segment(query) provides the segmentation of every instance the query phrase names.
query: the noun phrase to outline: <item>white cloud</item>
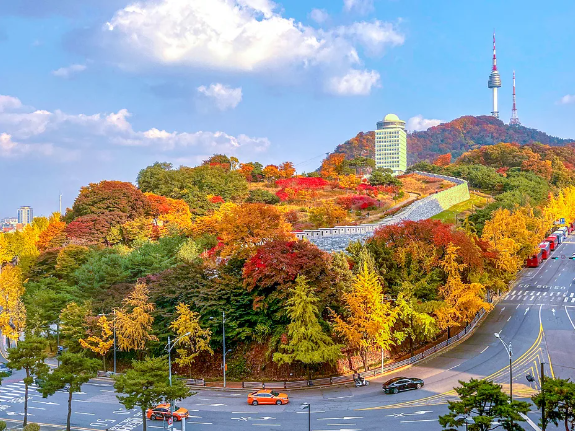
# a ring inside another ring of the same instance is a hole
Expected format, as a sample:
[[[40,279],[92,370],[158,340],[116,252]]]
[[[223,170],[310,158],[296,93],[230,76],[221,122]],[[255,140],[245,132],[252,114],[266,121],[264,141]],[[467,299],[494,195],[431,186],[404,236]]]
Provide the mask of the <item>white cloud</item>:
[[[63,67],[53,71],[52,72],[53,75],[58,77],[65,78],[69,78],[74,75],[81,72],[85,71],[87,68],[87,66],[82,64],[73,64],[67,67]]]
[[[213,102],[219,110],[223,111],[236,108],[242,99],[242,88],[233,88],[219,83],[211,84],[209,87],[201,86],[197,88],[198,92]]]
[[[559,104],[568,104],[575,103],[575,94],[573,95],[566,95],[561,98],[559,102]]]
[[[38,156],[51,156],[54,152],[54,147],[50,144],[24,144],[13,141],[11,135],[6,133],[0,133],[0,156],[5,158],[16,157],[31,153]]]
[[[436,126],[444,122],[443,120],[433,119],[425,119],[422,115],[418,115],[410,118],[407,122],[407,130],[411,132],[416,131],[423,131],[428,129],[428,128]]]
[[[344,36],[363,46],[372,54],[377,54],[381,53],[385,46],[399,46],[404,43],[405,37],[401,34],[395,31],[391,23],[382,22],[377,19],[372,22],[356,22],[348,26],[339,27],[334,31],[343,36]]]
[[[316,22],[316,23],[321,24],[325,22],[329,19],[329,15],[326,10],[322,9],[313,9],[310,13],[310,18]]]
[[[369,95],[373,87],[380,87],[380,74],[375,71],[370,71],[352,70],[344,76],[338,77],[334,77],[329,80],[327,84],[327,91],[333,94],[346,96],[359,95]]]
[[[131,115],[125,108],[115,113],[99,113],[91,115],[79,114],[68,114],[58,110],[52,112],[43,110],[16,111],[19,105],[13,103],[16,99],[0,95],[0,101],[4,101],[5,112],[0,112],[0,157],[11,157],[41,155],[60,160],[71,160],[83,156],[90,158],[89,154],[98,154],[110,150],[129,147],[140,147],[138,153],[146,149],[153,153],[164,152],[177,157],[194,157],[193,153],[206,154],[220,153],[235,154],[239,151],[244,155],[265,151],[270,145],[268,138],[253,138],[243,134],[233,136],[220,131],[212,132],[208,131],[188,132],[167,131],[153,127],[147,130],[136,131],[128,120]],[[6,100],[11,100],[12,108],[7,107]]]
[[[350,11],[355,11],[359,13],[364,14],[373,11],[373,0],[344,0],[344,10],[349,12]]]
[[[282,15],[282,11],[271,0],[142,0],[117,11],[105,26],[100,36],[108,52],[119,56],[122,67],[135,69],[147,63],[221,71],[265,74],[272,79],[291,81],[312,71],[315,77],[326,80],[362,69],[363,62],[357,48],[364,47],[369,54],[379,54],[387,47],[402,45],[405,37],[390,23],[378,21],[357,23],[328,29],[317,29]],[[350,7],[355,9],[363,7],[356,0]],[[314,11],[314,15],[321,21],[326,16]]]
[[[17,98],[9,96],[1,95],[0,96],[0,112],[3,112],[4,110],[21,108],[22,104],[21,101]]]

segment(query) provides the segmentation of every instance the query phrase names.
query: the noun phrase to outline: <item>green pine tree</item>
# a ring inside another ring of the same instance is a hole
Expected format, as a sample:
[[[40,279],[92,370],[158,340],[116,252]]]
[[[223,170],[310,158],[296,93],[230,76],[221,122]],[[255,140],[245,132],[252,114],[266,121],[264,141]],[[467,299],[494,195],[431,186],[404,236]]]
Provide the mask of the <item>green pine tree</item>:
[[[455,388],[460,400],[456,401],[450,401],[448,406],[450,413],[439,417],[439,422],[444,429],[451,431],[461,427],[471,431],[488,431],[500,427],[507,431],[520,431],[524,429],[517,423],[525,420],[519,413],[527,414],[530,410],[530,404],[526,402],[514,401],[510,403],[509,396],[503,392],[501,386],[491,381],[472,379],[468,382],[460,381],[461,387]]]
[[[318,319],[319,312],[317,306],[318,298],[309,287],[305,276],[297,276],[295,289],[291,289],[291,296],[287,302],[287,313],[292,322],[288,326],[288,343],[280,345],[281,352],[274,353],[273,360],[279,364],[285,363],[290,364],[297,361],[306,365],[309,371],[311,366],[326,363],[334,363],[341,355],[341,346],[335,344],[329,335],[325,333]]]

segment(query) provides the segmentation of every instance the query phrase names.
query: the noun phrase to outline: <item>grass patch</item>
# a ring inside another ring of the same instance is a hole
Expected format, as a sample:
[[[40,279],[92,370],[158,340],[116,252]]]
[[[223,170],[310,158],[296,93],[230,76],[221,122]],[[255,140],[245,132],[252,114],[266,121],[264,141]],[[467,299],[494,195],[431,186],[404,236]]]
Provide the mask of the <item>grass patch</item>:
[[[455,205],[444,211],[432,217],[432,219],[439,220],[446,223],[456,224],[456,216],[459,221],[461,221],[475,209],[484,207],[487,203],[487,198],[477,195],[472,193],[469,200],[463,202]]]

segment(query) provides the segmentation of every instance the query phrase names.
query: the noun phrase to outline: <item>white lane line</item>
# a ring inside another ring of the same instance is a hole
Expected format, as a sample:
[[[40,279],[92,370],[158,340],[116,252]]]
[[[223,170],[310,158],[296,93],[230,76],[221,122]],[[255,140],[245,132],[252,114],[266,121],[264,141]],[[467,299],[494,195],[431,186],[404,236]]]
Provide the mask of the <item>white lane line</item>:
[[[488,346],[484,348],[480,353],[483,353],[490,347]]]
[[[364,417],[337,417],[335,418],[320,418],[316,419],[319,421],[326,420],[348,420],[357,419],[361,419]]]
[[[84,412],[74,412],[74,414],[85,415],[89,415],[93,416],[96,414]]]
[[[413,420],[399,421],[402,423],[407,423],[424,422],[438,422],[438,419],[425,419],[421,420]]]
[[[511,319],[511,316],[507,319],[508,323]]]
[[[574,329],[575,331],[575,325],[572,320],[569,314],[566,306],[565,305],[565,309],[567,316],[568,317],[570,322]]]

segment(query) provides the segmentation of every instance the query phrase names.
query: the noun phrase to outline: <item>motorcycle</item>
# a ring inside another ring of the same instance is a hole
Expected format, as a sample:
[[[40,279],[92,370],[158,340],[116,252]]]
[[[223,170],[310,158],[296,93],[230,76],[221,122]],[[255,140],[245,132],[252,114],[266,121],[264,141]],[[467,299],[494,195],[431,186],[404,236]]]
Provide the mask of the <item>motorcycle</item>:
[[[361,377],[355,378],[354,377],[355,386],[357,387],[364,386],[368,386],[370,382],[365,379],[366,378],[359,376]]]

